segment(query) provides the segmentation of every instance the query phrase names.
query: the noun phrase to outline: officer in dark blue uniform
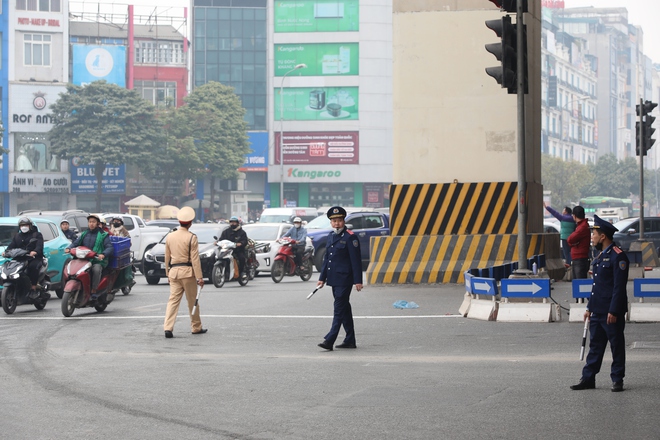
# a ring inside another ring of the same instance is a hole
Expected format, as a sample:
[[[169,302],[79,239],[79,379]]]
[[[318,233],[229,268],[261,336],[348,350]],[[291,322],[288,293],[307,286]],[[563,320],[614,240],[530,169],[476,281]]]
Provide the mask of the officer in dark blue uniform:
[[[618,229],[606,221],[594,215],[594,224],[592,232],[592,243],[600,253],[595,259],[592,264],[594,279],[591,296],[583,319],[590,319],[590,344],[589,351],[580,382],[570,388],[574,390],[595,389],[595,376],[599,373],[608,341],[609,341],[613,359],[610,376],[612,381],[611,392],[618,392],[623,391],[623,381],[625,374],[625,340],[624,335],[625,315],[628,310],[627,285],[629,269],[629,260],[626,254],[613,243],[613,235]]]
[[[324,349],[332,351],[334,342],[337,338],[342,324],[346,333],[343,343],[336,346],[336,348],[356,348],[356,343],[351,305],[349,301],[353,284],[358,292],[362,290],[362,273],[360,243],[357,236],[345,226],[346,211],[341,207],[337,206],[329,209],[326,215],[330,220],[333,231],[327,236],[326,251],[317,287],[322,287],[326,283],[332,287],[334,299],[334,314],[331,328],[323,342],[317,345]]]

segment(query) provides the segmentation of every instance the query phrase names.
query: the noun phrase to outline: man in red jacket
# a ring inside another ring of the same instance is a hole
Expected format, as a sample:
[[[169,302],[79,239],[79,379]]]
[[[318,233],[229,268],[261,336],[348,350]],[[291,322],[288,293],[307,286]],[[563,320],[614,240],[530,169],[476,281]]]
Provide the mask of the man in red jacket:
[[[585,212],[583,206],[576,206],[573,210],[573,216],[577,225],[574,232],[567,239],[568,244],[571,248],[572,268],[572,279],[586,279],[588,274],[589,266],[589,258],[588,260],[590,246],[591,236],[590,230],[588,222],[585,218]]]

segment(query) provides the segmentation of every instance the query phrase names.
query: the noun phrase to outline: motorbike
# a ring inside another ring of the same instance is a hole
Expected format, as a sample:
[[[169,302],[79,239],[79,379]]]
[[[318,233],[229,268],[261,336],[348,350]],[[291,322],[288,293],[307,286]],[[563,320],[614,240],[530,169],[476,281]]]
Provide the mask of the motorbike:
[[[247,275],[249,280],[253,280],[258,272],[259,262],[256,256],[256,250],[263,245],[255,243],[252,239],[248,239],[248,245],[246,248],[246,269]]]
[[[11,258],[4,263],[0,276],[3,286],[0,300],[2,307],[6,314],[13,314],[17,305],[28,304],[33,304],[37,310],[43,310],[51,295],[47,291],[48,278],[47,271],[48,261],[44,257],[39,272],[36,293],[31,298],[30,294],[32,285],[27,273],[28,262],[34,257],[29,256],[29,252],[23,249],[12,249],[5,252],[5,258]]]
[[[64,272],[65,282],[64,292],[61,303],[62,314],[66,317],[70,317],[76,308],[94,307],[99,312],[104,311],[109,303],[113,301],[116,293],[120,291],[121,287],[114,286],[116,280],[121,270],[119,269],[104,269],[101,279],[97,288],[97,293],[94,299],[91,292],[91,280],[92,276],[91,272],[92,264],[91,260],[96,257],[96,253],[90,249],[83,246],[79,246],[76,248],[72,248],[70,252],[74,257],[67,265]]]
[[[295,264],[294,253],[295,240],[288,237],[283,237],[276,241],[280,244],[271,269],[271,278],[276,283],[281,282],[284,276],[300,276],[301,280],[307,281],[311,278],[313,271],[313,263],[312,263],[314,247],[306,247],[302,259],[302,263],[300,267]]]
[[[217,243],[216,254],[216,261],[212,270],[212,274],[211,278],[213,283],[216,288],[222,288],[226,281],[237,280],[241,286],[247,285],[249,279],[248,276],[241,276],[239,271],[238,262],[233,256],[233,252],[236,247],[236,243],[228,240],[222,240]]]

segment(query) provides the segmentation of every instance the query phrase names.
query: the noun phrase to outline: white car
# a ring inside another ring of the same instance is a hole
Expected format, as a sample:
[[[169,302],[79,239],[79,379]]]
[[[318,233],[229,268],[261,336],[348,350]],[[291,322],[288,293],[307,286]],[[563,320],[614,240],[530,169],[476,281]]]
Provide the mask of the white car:
[[[264,272],[270,272],[275,257],[280,246],[276,240],[284,235],[293,225],[286,223],[254,223],[241,226],[246,232],[248,238],[254,241],[258,244],[269,244],[265,248],[258,249],[256,254],[259,265],[257,273]],[[313,246],[311,238],[307,238],[306,242],[308,247]]]

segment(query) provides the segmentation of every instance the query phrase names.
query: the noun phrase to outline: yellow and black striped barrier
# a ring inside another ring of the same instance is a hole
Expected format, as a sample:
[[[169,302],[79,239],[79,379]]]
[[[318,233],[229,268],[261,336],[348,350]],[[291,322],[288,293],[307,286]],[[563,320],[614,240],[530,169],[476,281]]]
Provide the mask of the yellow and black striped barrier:
[[[391,213],[390,228],[392,236],[498,234],[515,234],[517,230],[517,182],[478,182],[472,183],[421,184],[395,184],[390,187]]]
[[[475,235],[441,235],[393,236],[371,237],[371,261],[367,270],[367,277],[369,284],[413,284],[464,283],[464,272],[471,268],[482,268],[504,264],[518,259],[517,246],[517,234],[479,234]],[[528,246],[527,253],[528,259],[534,255],[543,254],[545,246],[544,240],[545,234],[528,234]]]

